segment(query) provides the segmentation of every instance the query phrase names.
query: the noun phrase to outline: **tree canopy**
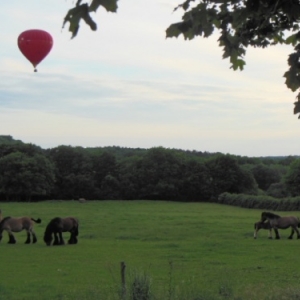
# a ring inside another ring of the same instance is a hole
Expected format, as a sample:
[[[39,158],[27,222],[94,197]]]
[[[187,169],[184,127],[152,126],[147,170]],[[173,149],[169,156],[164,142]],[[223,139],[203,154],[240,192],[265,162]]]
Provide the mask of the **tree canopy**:
[[[300,1],[291,0],[191,0],[187,0],[177,6],[174,10],[183,9],[182,21],[172,24],[166,30],[166,38],[177,37],[181,35],[187,40],[191,40],[198,36],[206,38],[210,37],[217,30],[219,34],[219,46],[223,48],[223,58],[229,58],[231,67],[234,70],[244,70],[246,50],[249,46],[263,48],[279,44],[291,45],[294,50],[288,57],[287,61],[289,68],[284,74],[286,86],[294,92],[300,89],[300,32],[299,28],[300,14]],[[72,34],[72,39],[77,35],[81,19],[93,30],[97,30],[97,25],[92,18],[90,13],[97,11],[99,7],[103,7],[109,12],[117,12],[117,0],[93,0],[83,3],[85,1],[77,0],[75,6],[68,11],[64,19],[63,26],[69,22],[69,30]],[[299,92],[294,103],[294,114],[300,114],[300,92]]]
[[[82,198],[100,200],[116,199],[121,200],[138,200],[142,199],[153,200],[186,201],[220,201],[225,204],[224,199],[219,197],[222,193],[253,195],[269,196],[282,199],[290,196],[299,197],[299,210],[300,208],[300,157],[279,157],[251,158],[219,153],[213,153],[156,147],[148,149],[139,149],[116,147],[103,147],[89,148],[66,146],[62,145],[54,148],[45,150],[35,145],[23,143],[8,136],[0,136],[0,201],[34,201],[50,199],[55,200],[66,200]],[[251,199],[244,202],[252,208],[255,203]],[[232,201],[227,197],[226,203]]]

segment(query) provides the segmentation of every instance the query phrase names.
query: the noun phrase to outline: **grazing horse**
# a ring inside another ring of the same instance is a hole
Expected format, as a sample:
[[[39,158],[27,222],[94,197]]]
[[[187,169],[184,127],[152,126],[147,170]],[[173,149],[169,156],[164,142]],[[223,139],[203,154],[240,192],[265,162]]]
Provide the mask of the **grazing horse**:
[[[298,240],[300,237],[300,233],[298,229],[299,226],[300,228],[300,221],[298,217],[294,216],[286,216],[282,217],[273,213],[269,212],[262,212],[261,217],[261,222],[268,221],[269,221],[271,226],[274,230],[276,235],[276,239],[280,239],[280,235],[279,234],[278,229],[286,229],[290,227],[291,227],[291,233],[289,237],[287,238],[292,239],[295,231],[297,232],[297,236]]]
[[[265,222],[263,222],[259,221],[254,224],[254,230],[255,228],[254,235],[254,239],[258,238],[257,237],[257,234],[260,229],[264,229],[269,230],[269,233],[268,238],[271,239],[272,239],[272,227],[269,221]]]
[[[50,246],[53,239],[52,235],[53,233],[54,239],[53,245],[65,245],[64,240],[62,234],[62,232],[71,232],[69,241],[68,239],[68,244],[77,244],[78,240],[77,241],[77,237],[79,233],[79,223],[77,219],[73,217],[68,217],[64,218],[56,217],[51,220],[47,226],[45,230],[44,237],[44,241],[48,247],[49,246]]]
[[[4,230],[7,231],[9,238],[9,242],[7,242],[11,244],[15,244],[16,240],[13,234],[13,232],[19,232],[23,230],[26,230],[27,234],[27,238],[25,242],[27,244],[31,243],[31,235],[32,237],[32,243],[36,243],[37,242],[37,238],[33,228],[34,227],[34,223],[41,223],[41,219],[35,219],[28,217],[22,217],[18,218],[10,217],[6,217],[0,221],[0,242],[2,239],[2,234]]]

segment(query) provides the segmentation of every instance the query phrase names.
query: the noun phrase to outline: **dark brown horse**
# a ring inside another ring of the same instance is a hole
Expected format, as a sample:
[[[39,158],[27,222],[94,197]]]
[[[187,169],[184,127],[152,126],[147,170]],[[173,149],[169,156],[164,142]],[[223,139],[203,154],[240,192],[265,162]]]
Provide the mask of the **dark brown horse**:
[[[54,240],[53,245],[65,245],[64,240],[62,234],[64,232],[70,232],[70,238],[68,242],[70,244],[77,244],[78,240],[77,241],[77,237],[79,233],[79,223],[77,219],[73,217],[68,217],[64,218],[56,217],[51,220],[47,226],[44,235],[44,241],[48,247],[49,246],[50,246],[52,242],[54,235]]]
[[[280,239],[280,235],[279,234],[278,229],[286,229],[290,227],[291,227],[291,233],[289,237],[287,238],[292,239],[295,232],[297,233],[297,237],[299,240],[300,236],[300,233],[298,229],[299,226],[300,228],[300,221],[298,217],[294,216],[284,216],[282,217],[273,213],[269,212],[262,212],[261,217],[261,222],[269,221],[271,226],[274,230],[276,235],[276,239]]]
[[[272,227],[269,221],[265,222],[263,222],[259,221],[254,224],[254,230],[255,228],[254,235],[254,239],[258,238],[257,237],[257,234],[260,229],[270,230],[269,231],[269,236],[268,234],[269,239],[272,239]]]
[[[0,221],[0,242],[2,239],[2,234],[4,230],[7,231],[9,237],[9,241],[8,243],[12,244],[16,244],[16,240],[13,234],[13,232],[19,232],[23,230],[26,230],[27,234],[27,238],[25,242],[27,244],[31,243],[31,235],[32,237],[32,243],[36,243],[37,242],[37,238],[33,228],[34,227],[34,223],[41,223],[41,219],[35,219],[28,217],[22,217],[18,218],[10,217],[6,217]]]

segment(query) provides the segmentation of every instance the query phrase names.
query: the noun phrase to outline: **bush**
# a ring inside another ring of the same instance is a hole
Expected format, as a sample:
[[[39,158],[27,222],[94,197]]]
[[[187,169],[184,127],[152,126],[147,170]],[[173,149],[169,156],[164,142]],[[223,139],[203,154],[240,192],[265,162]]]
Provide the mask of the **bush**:
[[[267,191],[267,195],[272,197],[279,198],[284,198],[289,196],[289,193],[286,187],[285,183],[281,183],[281,182],[279,183],[275,183],[271,184]]]
[[[300,210],[300,197],[289,197],[280,199],[269,196],[264,195],[254,196],[256,195],[235,194],[231,194],[226,192],[219,195],[219,196],[215,202],[221,204],[231,205],[240,207],[247,208],[263,209],[277,211],[275,210],[282,211],[287,211]]]
[[[149,276],[144,272],[135,272],[133,276],[132,283],[131,281],[129,289],[130,295],[130,300],[148,300],[152,299],[151,290],[151,280]]]

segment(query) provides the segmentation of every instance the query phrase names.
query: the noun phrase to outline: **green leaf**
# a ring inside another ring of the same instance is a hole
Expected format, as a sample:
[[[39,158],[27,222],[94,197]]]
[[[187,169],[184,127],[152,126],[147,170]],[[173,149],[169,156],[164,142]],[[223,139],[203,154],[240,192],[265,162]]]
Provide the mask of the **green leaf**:
[[[242,48],[238,49],[233,49],[235,48],[231,49],[230,56],[231,67],[233,70],[237,70],[238,69],[243,70],[245,63],[246,65],[245,61],[240,58],[241,56],[241,54],[239,53],[244,52],[241,50],[243,50]]]
[[[70,9],[64,19],[63,24],[63,28],[68,21],[69,23],[69,30],[72,34],[71,38],[73,38],[77,35],[79,28],[79,24],[82,18],[87,24],[88,24],[93,31],[97,30],[97,25],[92,19],[89,14],[88,9],[88,5],[86,4],[82,4]]]
[[[166,30],[166,37],[169,38],[175,37],[177,38],[181,33],[181,31],[179,29],[179,24],[180,24],[182,23],[177,23],[175,24],[171,24]]]
[[[299,77],[296,71],[293,70],[295,69],[291,69],[283,74],[286,79],[285,84],[286,82],[287,87],[291,89],[294,93],[300,86],[300,82]]]
[[[62,25],[63,29],[65,25],[68,21],[70,23],[69,26],[69,30],[72,34],[72,38],[76,36],[79,28],[79,24],[82,17],[83,11],[84,10],[82,6],[77,6],[74,8],[69,10],[66,15],[63,22],[63,27]]]
[[[193,27],[192,29],[192,25],[191,21],[186,21],[182,22],[176,23],[170,25],[168,29],[167,27],[166,33],[166,37],[177,37],[181,34],[183,34],[185,39],[190,39],[194,38],[195,33]]]
[[[241,71],[243,70],[245,65],[246,65],[246,62],[244,60],[240,59],[237,59],[232,61],[231,59],[232,64],[231,68],[235,71],[238,69],[242,70]]]
[[[294,114],[300,113],[300,101],[299,100],[296,102],[294,102]],[[298,119],[300,119],[300,115],[299,114]]]
[[[294,47],[297,41],[297,35],[295,34],[291,35],[285,40],[286,45],[287,44],[292,44]]]
[[[246,65],[246,62],[244,60],[240,59],[239,58],[236,62],[237,67],[242,71],[243,70],[245,65]]]
[[[277,44],[278,43],[282,44],[285,43],[286,45],[287,41],[283,38],[283,36],[281,33],[276,35],[273,37],[273,44]]]
[[[89,11],[93,11],[96,12],[99,7],[99,6],[103,6],[108,12],[116,12],[118,7],[117,2],[119,0],[92,0],[92,1],[89,7]]]

